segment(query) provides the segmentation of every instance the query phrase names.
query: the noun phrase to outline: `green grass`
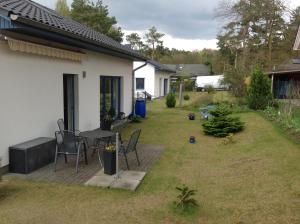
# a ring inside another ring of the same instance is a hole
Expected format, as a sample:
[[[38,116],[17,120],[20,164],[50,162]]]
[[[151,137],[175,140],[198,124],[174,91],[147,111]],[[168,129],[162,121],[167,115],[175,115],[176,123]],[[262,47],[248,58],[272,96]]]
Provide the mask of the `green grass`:
[[[127,131],[127,137],[134,128],[142,127],[141,143],[148,143],[165,145],[166,149],[162,157],[147,175],[143,183],[136,192],[57,184],[42,183],[14,180],[0,184],[0,223],[132,223],[194,223],[215,224],[260,223],[264,224],[275,223],[300,223],[300,147],[284,136],[279,130],[257,113],[252,112],[239,114],[246,125],[246,130],[234,136],[235,143],[226,145],[222,144],[222,139],[206,136],[201,132],[201,122],[197,113],[197,121],[190,121],[186,118],[190,108],[188,104],[183,108],[167,109],[163,99],[148,104],[148,118],[139,124],[130,124]],[[184,214],[176,214],[171,206],[177,195],[176,187],[184,184],[197,191],[196,198],[200,206],[195,212]],[[198,142],[194,145],[188,144],[188,137],[193,134]],[[192,93],[191,105],[197,98],[203,98],[202,93]],[[190,107],[197,108],[196,104]]]

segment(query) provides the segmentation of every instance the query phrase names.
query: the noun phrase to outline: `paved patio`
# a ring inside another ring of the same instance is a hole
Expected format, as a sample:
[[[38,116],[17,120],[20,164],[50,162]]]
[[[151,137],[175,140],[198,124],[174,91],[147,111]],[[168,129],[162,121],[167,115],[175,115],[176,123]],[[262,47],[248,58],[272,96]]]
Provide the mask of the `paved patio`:
[[[85,165],[83,157],[81,160],[79,167],[79,173],[77,174],[75,170],[75,156],[69,156],[67,165],[64,162],[64,158],[62,157],[59,158],[57,166],[57,170],[55,173],[53,164],[48,165],[38,170],[26,175],[24,174],[15,174],[11,173],[7,174],[3,177],[4,179],[15,178],[15,177],[24,179],[29,180],[37,181],[54,182],[68,184],[85,184],[94,177],[100,175],[102,168],[99,163],[97,153],[94,156],[90,150],[88,153],[88,160],[89,164]],[[160,157],[164,151],[164,147],[159,145],[138,145],[137,148],[141,164],[138,167],[134,152],[129,154],[128,157],[130,169],[132,171],[143,171],[140,173],[145,173],[151,169],[154,164]],[[120,170],[126,170],[126,165],[124,156],[119,156]]]

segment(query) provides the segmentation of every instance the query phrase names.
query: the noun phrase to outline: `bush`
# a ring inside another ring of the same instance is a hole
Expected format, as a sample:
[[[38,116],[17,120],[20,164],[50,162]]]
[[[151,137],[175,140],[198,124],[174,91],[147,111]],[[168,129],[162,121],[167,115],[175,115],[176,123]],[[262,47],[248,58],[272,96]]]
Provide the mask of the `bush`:
[[[273,98],[271,92],[271,83],[268,77],[263,73],[261,69],[258,69],[254,70],[251,76],[251,81],[248,93],[248,104],[251,109],[258,110],[263,110],[271,103]]]
[[[232,113],[228,107],[223,105],[220,105],[216,107],[216,109],[210,111],[210,113],[213,117],[203,123],[203,129],[204,133],[208,135],[212,135],[216,137],[225,137],[231,134],[232,133],[236,133],[243,130],[244,128],[244,123],[240,121],[239,117],[235,117],[227,116]]]
[[[176,101],[175,94],[171,93],[169,93],[166,98],[166,104],[168,108],[174,108],[176,105]]]
[[[209,93],[210,95],[210,93],[214,93],[215,91],[214,87],[211,85],[205,85],[204,87],[205,91]]]
[[[181,187],[176,187],[176,191],[177,189],[179,191],[179,195],[177,197],[178,200],[174,203],[176,203],[176,207],[180,208],[184,210],[188,209],[189,207],[193,207],[198,206],[198,204],[196,200],[192,197],[195,195],[196,191],[197,190],[192,190],[187,187],[188,186],[185,186]]]
[[[190,98],[190,96],[188,95],[184,95],[184,100],[188,101]]]

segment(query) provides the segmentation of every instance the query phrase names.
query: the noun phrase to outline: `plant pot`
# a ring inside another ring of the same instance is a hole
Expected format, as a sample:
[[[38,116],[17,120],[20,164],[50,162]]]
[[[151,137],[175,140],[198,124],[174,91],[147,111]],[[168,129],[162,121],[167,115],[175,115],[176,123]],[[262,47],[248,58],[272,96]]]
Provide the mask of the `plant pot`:
[[[104,173],[108,175],[114,175],[116,172],[116,151],[110,151],[104,150],[103,161],[104,159]]]
[[[196,142],[196,140],[194,136],[190,136],[189,141],[191,144],[197,143]]]
[[[111,130],[112,121],[107,121],[103,120],[101,123],[101,129],[104,130]]]
[[[189,114],[188,116],[189,120],[195,120],[195,114]]]

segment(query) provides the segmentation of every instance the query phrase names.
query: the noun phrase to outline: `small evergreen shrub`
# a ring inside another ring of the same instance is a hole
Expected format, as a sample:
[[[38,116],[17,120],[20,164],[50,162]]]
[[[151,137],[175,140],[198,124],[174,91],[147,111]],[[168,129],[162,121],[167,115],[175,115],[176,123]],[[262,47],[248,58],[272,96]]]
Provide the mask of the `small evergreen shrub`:
[[[240,121],[239,117],[234,117],[228,116],[232,113],[231,111],[227,106],[223,105],[218,105],[216,109],[209,111],[213,118],[210,118],[206,121],[203,124],[203,130],[205,134],[210,135],[217,137],[225,137],[233,133],[241,132],[244,128],[244,123]]]
[[[215,91],[214,87],[211,85],[205,85],[204,88],[207,93],[208,91],[208,94],[214,93]]]
[[[188,101],[190,98],[190,96],[186,94],[185,96],[184,94],[184,100]]]
[[[135,115],[131,117],[131,122],[134,123],[141,123],[142,121],[141,117],[139,115]]]
[[[273,98],[271,92],[271,83],[268,77],[263,73],[261,69],[257,69],[252,72],[250,86],[248,92],[248,104],[251,109],[258,110],[263,110],[272,102]]]
[[[166,104],[168,108],[174,108],[176,104],[176,101],[175,94],[171,93],[169,93],[166,98]]]

